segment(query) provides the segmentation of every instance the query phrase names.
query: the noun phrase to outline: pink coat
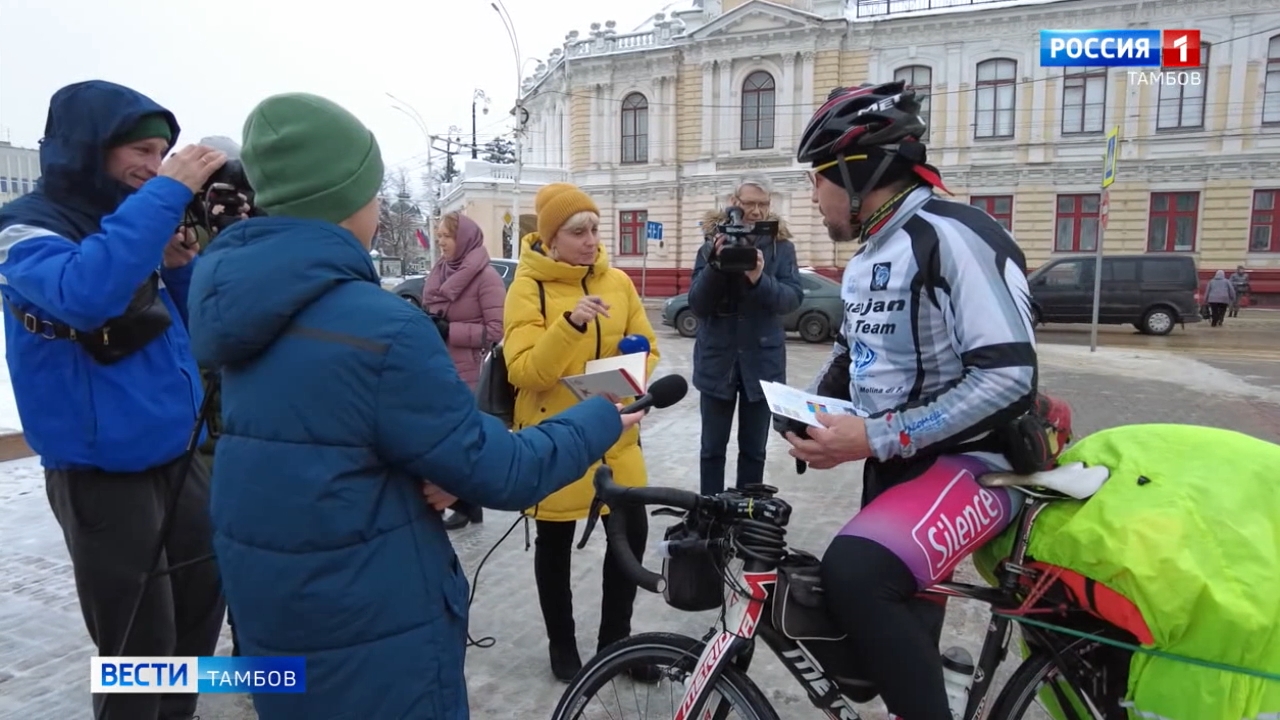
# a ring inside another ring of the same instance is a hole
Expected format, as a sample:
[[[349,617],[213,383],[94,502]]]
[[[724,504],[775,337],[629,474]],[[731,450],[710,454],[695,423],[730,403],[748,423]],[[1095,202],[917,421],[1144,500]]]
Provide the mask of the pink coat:
[[[467,253],[458,269],[452,271],[446,280],[441,281],[436,274],[444,272],[445,262],[438,263],[424,284],[423,308],[432,314],[443,315],[449,322],[448,350],[461,378],[474,390],[478,381],[483,352],[489,347],[501,341],[503,336],[503,308],[506,291],[502,279],[490,265],[488,252],[481,245]]]

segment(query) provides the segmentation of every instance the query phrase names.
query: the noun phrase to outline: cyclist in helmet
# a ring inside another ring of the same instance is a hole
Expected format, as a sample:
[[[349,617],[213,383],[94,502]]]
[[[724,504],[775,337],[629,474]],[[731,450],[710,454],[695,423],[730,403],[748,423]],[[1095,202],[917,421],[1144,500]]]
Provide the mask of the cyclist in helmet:
[[[901,82],[835,90],[806,126],[797,159],[811,166],[813,194],[832,240],[861,242],[843,273],[845,317],[832,354],[809,390],[853,401],[862,416],[821,416],[822,428],[785,427],[795,457],[821,469],[864,458],[862,509],[839,533],[825,552],[822,567],[824,590],[831,613],[863,658],[875,658],[866,670],[892,714],[907,720],[950,720],[938,645],[945,606],[915,598],[923,587],[948,580],[960,560],[1005,528],[1016,514],[1018,500],[1005,490],[981,488],[975,477],[994,469],[1007,469],[1005,430],[1034,407],[1038,375],[1023,254],[1009,233],[982,210],[935,196],[935,188],[945,191],[939,172],[927,163],[918,97]]]

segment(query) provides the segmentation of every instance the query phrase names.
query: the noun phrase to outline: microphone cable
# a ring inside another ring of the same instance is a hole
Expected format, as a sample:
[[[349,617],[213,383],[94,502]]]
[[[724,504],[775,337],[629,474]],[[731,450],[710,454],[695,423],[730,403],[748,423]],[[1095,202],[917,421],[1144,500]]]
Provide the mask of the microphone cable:
[[[493,647],[496,643],[496,639],[492,636],[484,636],[477,640],[472,637],[470,631],[470,611],[475,599],[480,573],[485,564],[492,555],[507,539],[523,520],[526,525],[526,552],[530,545],[528,538],[527,516],[522,513],[501,537],[490,547],[477,566],[472,576],[467,606],[468,610],[468,623],[466,647],[475,647],[483,649]]]

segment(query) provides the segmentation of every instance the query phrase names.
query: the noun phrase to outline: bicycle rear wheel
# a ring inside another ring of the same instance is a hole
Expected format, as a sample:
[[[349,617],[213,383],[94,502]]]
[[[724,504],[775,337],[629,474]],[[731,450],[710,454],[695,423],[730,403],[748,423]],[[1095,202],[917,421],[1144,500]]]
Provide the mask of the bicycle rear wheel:
[[[1106,657],[1108,648],[1091,641],[1060,652],[1063,659],[1070,663],[1087,684],[1095,687],[1084,690],[1068,682],[1061,669],[1048,653],[1041,651],[1032,653],[1017,669],[1003,688],[990,714],[990,720],[1124,720],[1128,716],[1115,699],[1102,689],[1115,679],[1105,677],[1110,659]]]
[[[633,718],[660,718],[667,720],[674,716],[683,697],[686,684],[704,648],[704,642],[686,636],[668,633],[647,633],[633,636],[608,647],[592,658],[573,680],[557,705],[550,720],[583,720]],[[728,666],[709,690],[708,708],[719,706],[713,716],[720,720],[737,717],[742,720],[781,720],[760,689],[736,667]],[[654,666],[661,672],[657,684],[632,679],[631,673]]]

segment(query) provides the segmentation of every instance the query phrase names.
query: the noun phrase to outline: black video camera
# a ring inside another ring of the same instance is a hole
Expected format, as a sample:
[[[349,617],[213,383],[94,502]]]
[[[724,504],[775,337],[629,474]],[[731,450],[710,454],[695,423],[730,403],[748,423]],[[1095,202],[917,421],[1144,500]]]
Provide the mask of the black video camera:
[[[241,163],[238,159],[229,159],[207,181],[188,206],[185,213],[184,227],[202,227],[211,234],[224,229],[242,219],[240,210],[247,204],[253,217],[262,214],[253,207],[254,194]]]
[[[718,251],[714,251],[709,261],[713,267],[723,272],[747,272],[756,268],[757,260],[756,237],[767,237],[776,239],[779,229],[779,223],[775,221],[746,222],[742,208],[731,206],[725,210],[726,222],[716,225],[715,230],[716,234],[725,236],[725,240]]]

